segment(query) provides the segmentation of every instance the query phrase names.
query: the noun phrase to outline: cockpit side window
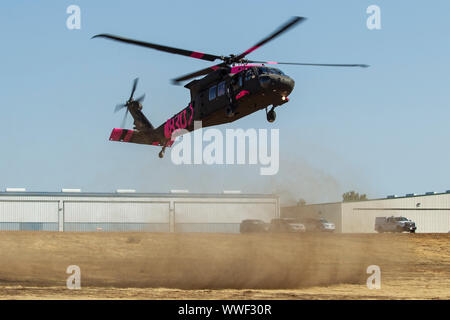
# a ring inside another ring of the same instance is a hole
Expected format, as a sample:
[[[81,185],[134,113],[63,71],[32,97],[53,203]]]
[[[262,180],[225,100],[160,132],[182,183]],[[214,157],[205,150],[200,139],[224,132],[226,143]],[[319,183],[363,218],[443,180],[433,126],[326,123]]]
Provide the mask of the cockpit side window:
[[[274,68],[269,68],[273,70],[272,71],[276,74],[281,75],[285,75],[281,70]]]
[[[240,86],[241,88],[243,83],[242,78],[243,77],[242,73],[240,73],[233,76],[232,81],[232,86],[233,90],[237,90]]]
[[[248,69],[246,72],[245,77],[245,81],[248,81],[255,77],[255,75],[252,69]]]
[[[281,75],[285,75],[281,70],[274,68],[263,67],[259,67],[258,69],[258,73],[261,75],[262,74],[270,74]]]
[[[269,73],[268,70],[268,68],[264,67],[260,67],[259,69],[258,67],[258,72],[261,76],[261,74],[265,74]]]

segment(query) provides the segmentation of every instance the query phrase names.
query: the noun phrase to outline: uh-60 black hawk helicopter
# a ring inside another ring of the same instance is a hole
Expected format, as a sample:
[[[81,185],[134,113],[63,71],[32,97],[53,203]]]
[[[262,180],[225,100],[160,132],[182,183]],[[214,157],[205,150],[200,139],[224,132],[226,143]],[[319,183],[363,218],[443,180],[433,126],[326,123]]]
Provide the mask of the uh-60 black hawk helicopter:
[[[313,66],[350,67],[368,67],[363,64],[324,64],[260,61],[249,60],[244,58],[249,54],[294,26],[306,19],[302,17],[293,17],[271,34],[247,50],[237,55],[221,56],[176,48],[130,39],[108,34],[97,34],[93,38],[100,37],[198,59],[209,61],[221,60],[222,62],[212,66],[174,79],[173,83],[178,84],[186,80],[205,75],[203,78],[189,82],[185,87],[190,90],[191,99],[189,105],[155,129],[151,123],[142,112],[142,103],[144,95],[134,101],[133,97],[136,89],[138,79],[135,79],[130,97],[126,103],[116,106],[115,112],[126,107],[125,119],[129,111],[134,119],[134,130],[114,128],[109,140],[161,146],[163,147],[158,157],[162,158],[166,147],[170,147],[174,143],[173,133],[181,129],[185,129],[189,132],[194,130],[194,121],[202,121],[202,127],[207,127],[235,121],[259,110],[265,109],[268,122],[275,122],[276,115],[274,108],[289,102],[288,97],[294,87],[295,81],[278,69],[265,65],[269,64]]]

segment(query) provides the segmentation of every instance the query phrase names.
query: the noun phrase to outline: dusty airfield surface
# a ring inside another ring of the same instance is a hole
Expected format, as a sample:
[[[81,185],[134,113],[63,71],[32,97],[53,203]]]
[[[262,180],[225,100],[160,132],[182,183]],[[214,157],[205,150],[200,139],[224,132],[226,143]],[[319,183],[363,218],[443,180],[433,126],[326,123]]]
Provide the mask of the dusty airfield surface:
[[[22,232],[0,232],[0,299],[7,299],[450,299],[450,234],[266,234],[242,235],[220,234],[92,233]],[[66,270],[69,265],[78,265],[81,269],[81,290],[67,290],[66,285]],[[369,276],[365,270],[370,265],[378,265],[381,269],[381,290],[367,290],[366,281]]]

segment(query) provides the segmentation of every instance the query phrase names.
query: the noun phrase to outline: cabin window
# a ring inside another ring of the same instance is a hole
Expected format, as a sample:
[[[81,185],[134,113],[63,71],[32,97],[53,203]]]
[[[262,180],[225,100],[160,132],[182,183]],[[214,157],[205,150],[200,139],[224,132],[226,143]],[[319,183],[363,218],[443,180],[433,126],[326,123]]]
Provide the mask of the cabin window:
[[[221,96],[225,94],[225,81],[222,82],[218,84],[218,89],[217,96]]]
[[[217,86],[214,86],[210,88],[209,91],[209,100],[212,100],[216,98],[216,92]]]

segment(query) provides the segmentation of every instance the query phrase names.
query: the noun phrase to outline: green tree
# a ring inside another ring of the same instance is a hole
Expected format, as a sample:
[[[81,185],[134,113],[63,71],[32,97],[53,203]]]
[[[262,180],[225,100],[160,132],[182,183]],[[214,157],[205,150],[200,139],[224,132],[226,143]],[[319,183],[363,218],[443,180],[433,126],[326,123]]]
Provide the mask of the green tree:
[[[360,194],[354,191],[350,191],[348,192],[347,192],[342,195],[343,199],[343,202],[358,201],[368,200],[366,194]]]

